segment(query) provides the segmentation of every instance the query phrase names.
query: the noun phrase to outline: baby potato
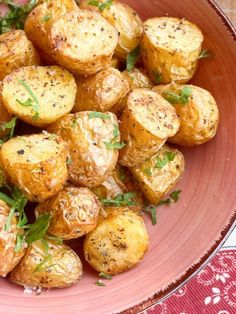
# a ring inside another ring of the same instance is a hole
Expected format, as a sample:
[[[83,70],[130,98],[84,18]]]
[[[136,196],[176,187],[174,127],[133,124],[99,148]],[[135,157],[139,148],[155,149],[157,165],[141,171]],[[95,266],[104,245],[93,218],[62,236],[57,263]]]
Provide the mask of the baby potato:
[[[71,111],[74,105],[77,90],[74,77],[66,70],[57,66],[46,67],[38,66],[31,66],[18,69],[3,79],[2,99],[5,106],[9,112],[17,116],[25,122],[38,127],[43,127],[56,121]]]
[[[78,282],[82,275],[82,264],[78,256],[72,249],[67,246],[58,244],[50,240],[47,240],[48,244],[48,251],[47,253],[41,241],[37,241],[30,245],[24,257],[19,265],[17,265],[11,273],[10,280],[14,283],[24,286],[47,288],[66,288]]]
[[[67,186],[60,191],[52,198],[43,203],[39,204],[36,208],[36,216],[39,216],[44,213],[51,213],[51,217],[50,224],[48,230],[49,233],[64,240],[68,240],[78,238],[90,232],[96,228],[97,223],[101,205],[96,195],[87,188],[80,188],[72,186]]]
[[[4,128],[4,124],[10,121],[13,117],[7,110],[4,105],[2,99],[2,89],[3,85],[1,81],[0,83],[0,138],[2,138],[8,134],[9,132],[9,130]]]
[[[0,80],[3,80],[4,77],[9,74],[13,71],[19,68],[26,66],[35,65],[39,65],[40,63],[39,55],[37,53],[32,43],[28,40],[24,31],[22,30],[14,30],[0,35]]]
[[[71,161],[68,166],[69,170],[69,178],[72,183],[84,186],[91,188],[99,185],[109,177],[116,165],[118,158],[118,150],[110,148],[108,144],[114,141],[120,142],[120,137],[118,133],[115,137],[114,132],[119,133],[117,117],[113,114],[108,112],[104,114],[98,112],[86,111],[68,115],[49,127],[48,130],[61,136],[69,144]]]
[[[125,71],[122,72],[123,76],[126,78],[129,83],[130,87],[131,90],[139,88],[146,88],[150,89],[153,87],[152,83],[150,79],[144,72],[137,68],[135,68],[130,71],[125,70]]]
[[[17,228],[18,221],[15,215],[12,218],[8,230],[5,230],[5,228],[10,211],[10,208],[4,201],[0,200],[0,278],[1,276],[5,277],[20,261],[24,254],[25,249],[21,249],[17,252],[15,249],[17,241],[17,234],[21,234],[21,230]]]
[[[24,28],[28,38],[32,41],[37,48],[40,48],[40,55],[42,55],[44,60],[48,64],[55,64],[52,54],[50,44],[49,31],[54,21],[57,21],[60,17],[68,12],[78,9],[77,5],[74,0],[47,0],[42,3],[33,9],[26,19]]]
[[[141,54],[145,68],[147,69],[150,76],[155,80],[158,75],[162,83],[166,84],[171,82],[184,83],[190,80],[193,76],[197,68],[199,55],[200,56],[203,39],[203,35],[200,29],[194,24],[184,19],[181,19],[169,17],[159,17],[148,19],[144,24],[144,32],[141,43]]]
[[[99,72],[93,76],[86,78],[77,79],[77,95],[75,105],[73,109],[74,112],[90,110],[98,111],[102,112],[109,111],[123,99],[129,91],[129,85],[126,79],[122,75],[119,71],[111,67],[107,67]]]
[[[144,162],[143,164],[130,168],[131,172],[136,179],[139,187],[148,201],[152,204],[156,205],[175,185],[181,177],[184,171],[184,166],[185,164],[183,155],[177,149],[173,149],[165,145],[152,157]]]
[[[123,64],[120,59],[114,56],[113,56],[110,62],[109,66],[119,70],[122,68]]]
[[[219,111],[215,100],[211,94],[206,90],[202,88],[196,86],[190,85],[185,85],[171,84],[169,85],[160,85],[152,89],[165,97],[169,92],[173,92],[178,95],[179,95],[183,89],[183,88],[187,88],[191,91],[191,95],[188,99],[186,104],[177,103],[173,104],[180,119],[180,128],[176,135],[168,139],[169,142],[188,147],[199,145],[207,142],[211,140],[216,134],[218,128],[219,120]]]
[[[27,198],[29,200],[35,202],[42,202],[53,196],[62,188],[68,177],[66,161],[68,154],[68,146],[61,138],[55,135],[53,136],[45,132],[44,134],[38,134],[26,136],[19,136],[12,139],[2,145],[1,152],[1,156],[2,162],[10,177],[12,182],[20,188]]]
[[[50,35],[51,40],[50,41],[54,59],[62,66],[74,73],[80,75],[95,74],[109,64],[111,60],[118,41],[118,34],[115,28],[104,18],[98,13],[94,11],[84,10],[80,10],[67,13],[54,22],[51,28]]]
[[[104,220],[100,221],[96,229],[87,235],[86,234],[84,245],[84,252],[85,258],[89,264],[99,272],[111,275],[115,275],[119,273],[127,271],[137,265],[143,258],[149,246],[149,238],[143,219],[137,214],[127,208],[109,208],[107,217]]]
[[[128,97],[126,107],[121,117],[121,123],[120,128],[122,140],[127,145],[120,151],[119,160],[120,164],[128,167],[132,167],[140,164],[155,154],[165,143],[168,137],[174,136],[178,131],[180,124],[179,119],[174,108],[165,99],[154,92],[146,89],[134,89]]]
[[[112,1],[112,5],[99,12],[118,30],[119,34],[119,41],[115,51],[115,55],[122,59],[126,59],[127,55],[139,45],[143,31],[143,23],[138,15],[131,7],[124,3],[120,3],[119,1]],[[83,8],[98,9],[98,8],[89,4],[90,0],[86,0],[82,2],[80,7]],[[99,0],[100,3],[104,2],[103,0]]]

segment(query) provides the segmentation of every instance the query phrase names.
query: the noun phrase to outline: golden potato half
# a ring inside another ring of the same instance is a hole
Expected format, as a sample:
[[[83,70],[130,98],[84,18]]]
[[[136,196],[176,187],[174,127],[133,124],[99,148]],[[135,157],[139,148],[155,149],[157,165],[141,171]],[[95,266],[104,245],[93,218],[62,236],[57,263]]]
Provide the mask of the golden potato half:
[[[219,110],[216,102],[212,95],[206,90],[202,88],[196,86],[190,85],[185,85],[172,84],[168,85],[160,85],[152,89],[157,92],[164,97],[170,92],[174,92],[175,94],[179,95],[184,88],[188,88],[191,92],[191,94],[186,104],[177,103],[173,104],[180,119],[180,128],[176,135],[168,139],[168,141],[176,144],[189,147],[198,145],[203,144],[211,140],[216,134],[218,128],[219,120]]]
[[[38,66],[32,66],[19,69],[13,72],[3,80],[3,87],[2,96],[3,102],[8,111],[19,117],[22,120],[34,126],[43,127],[56,121],[71,111],[74,105],[77,89],[74,77],[66,70],[57,66],[46,67]]]
[[[153,85],[150,79],[144,72],[137,68],[135,68],[130,71],[125,70],[125,71],[122,72],[123,76],[126,78],[129,83],[130,87],[131,90],[139,88],[147,88],[151,89],[153,86]]]
[[[128,97],[126,107],[121,117],[121,126],[120,126],[122,141],[127,144],[120,152],[119,161],[123,166],[131,167],[140,164],[155,154],[164,144],[168,137],[174,136],[178,131],[180,124],[179,119],[173,106],[166,101],[165,99],[154,92],[146,89],[134,89]]]
[[[0,84],[0,138],[4,137],[5,136],[9,133],[9,129],[5,129],[4,127],[5,123],[9,122],[13,117],[7,110],[4,105],[2,99],[2,91],[3,85],[1,81]]]
[[[131,172],[136,179],[139,187],[148,201],[152,204],[156,205],[175,185],[181,177],[184,171],[184,166],[185,164],[183,155],[177,150],[169,147],[165,145],[154,156],[147,160],[142,164],[138,166],[130,168]]]
[[[51,217],[50,224],[48,230],[49,233],[64,240],[68,240],[78,238],[94,230],[97,224],[99,214],[101,207],[101,205],[96,195],[87,188],[79,188],[71,186],[67,186],[59,192],[52,198],[41,204],[36,207],[36,215],[40,215],[47,212],[51,213]]]
[[[20,261],[24,254],[25,249],[22,249],[18,252],[15,251],[17,240],[17,233],[21,234],[22,232],[17,226],[18,221],[16,217],[17,216],[13,216],[9,226],[9,230],[6,231],[5,228],[10,211],[9,207],[4,201],[0,200],[0,278],[1,276],[5,277]]]
[[[44,61],[48,64],[55,64],[52,54],[51,50],[49,34],[50,29],[54,21],[57,21],[63,15],[74,10],[78,9],[76,2],[73,0],[48,0],[34,8],[28,16],[25,22],[25,31],[28,37],[34,44],[39,50],[40,55],[43,57]]]
[[[91,266],[99,272],[112,275],[127,271],[137,265],[143,258],[149,246],[149,238],[143,219],[137,214],[127,208],[109,208],[107,218],[100,222],[95,230],[88,234],[85,239],[84,246],[84,250],[85,258]]]
[[[79,75],[94,74],[109,64],[111,60],[118,41],[118,34],[115,28],[104,18],[98,13],[94,11],[83,10],[71,12],[66,14],[56,21],[52,26],[50,34],[51,40],[51,46],[54,58],[58,63],[72,72]]]
[[[26,66],[35,65],[39,65],[40,61],[39,57],[32,43],[28,40],[24,31],[22,30],[14,30],[0,35],[0,80],[3,80],[4,77],[9,74],[16,69]]]
[[[184,19],[181,19],[169,17],[158,17],[149,19],[144,24],[144,34],[141,43],[141,54],[145,67],[148,71],[150,76],[156,81],[158,76],[160,82],[164,84],[174,81],[180,83],[184,83],[190,80],[193,76],[197,68],[199,55],[200,56],[203,39],[203,35],[200,29],[194,24]]]
[[[67,169],[66,160],[69,153],[67,144],[60,137],[47,133],[41,134],[26,136],[19,136],[12,139],[2,145],[1,152],[1,157],[4,167],[7,171],[10,177],[12,182],[18,186],[30,201],[42,202],[53,196],[62,188],[68,177],[68,173]]]
[[[78,282],[82,275],[82,265],[80,260],[76,253],[72,249],[67,246],[58,244],[52,241],[47,240],[48,244],[48,252],[45,251],[45,247],[41,241],[34,242],[28,249],[20,264],[11,272],[10,280],[14,283],[24,286],[48,288],[66,288]]]
[[[143,31],[143,23],[138,15],[131,7],[124,3],[114,0],[111,5],[104,9],[105,10],[100,10],[96,7],[88,4],[92,1],[86,0],[82,2],[80,8],[89,8],[98,11],[116,28],[119,33],[119,41],[115,53],[118,57],[122,59],[126,59],[127,55],[139,45]],[[102,4],[104,0],[97,1]]]
[[[86,78],[77,79],[77,95],[75,105],[73,110],[74,112],[91,110],[92,111],[98,111],[103,112],[108,111],[112,111],[113,107],[117,105],[126,95],[129,91],[129,85],[126,79],[122,75],[119,71],[111,67],[109,67],[102,70],[98,73],[93,76]]]
[[[94,187],[99,185],[109,177],[116,165],[118,158],[118,150],[109,148],[108,145],[115,141],[120,142],[120,135],[116,138],[114,137],[114,133],[118,128],[118,122],[116,116],[111,113],[99,113],[86,111],[68,115],[49,127],[49,131],[53,132],[59,135],[69,144],[71,161],[69,165],[69,178],[72,183],[90,187]]]

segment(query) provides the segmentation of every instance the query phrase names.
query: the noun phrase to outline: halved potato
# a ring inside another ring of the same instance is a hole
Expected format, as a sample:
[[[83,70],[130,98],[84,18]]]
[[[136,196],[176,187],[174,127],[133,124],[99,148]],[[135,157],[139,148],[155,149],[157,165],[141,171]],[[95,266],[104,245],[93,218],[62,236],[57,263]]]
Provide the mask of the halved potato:
[[[64,15],[53,24],[50,32],[52,53],[55,59],[59,64],[68,69],[73,73],[81,75],[92,74],[96,73],[109,64],[111,60],[118,41],[118,34],[115,28],[104,18],[97,12],[86,10],[81,10],[68,13]]]
[[[123,76],[128,80],[130,87],[131,90],[139,88],[147,88],[151,89],[153,86],[153,85],[150,79],[144,72],[137,68],[135,68],[130,71],[125,70],[125,71],[122,72]]]
[[[47,252],[41,241],[37,241],[30,245],[24,257],[21,262],[11,273],[10,280],[19,285],[32,287],[53,288],[66,288],[78,282],[82,275],[82,264],[77,254],[72,249],[65,245],[58,244],[50,240],[47,240],[48,244],[48,250]]]
[[[72,183],[89,187],[94,187],[99,185],[109,177],[116,165],[118,158],[118,150],[107,147],[115,140],[116,142],[120,142],[120,138],[119,134],[115,139],[114,131],[118,130],[118,122],[116,116],[111,113],[99,113],[86,111],[68,115],[49,127],[48,130],[61,136],[69,144],[71,161],[69,165],[69,178]]]
[[[20,249],[17,253],[15,249],[17,241],[17,233],[22,234],[22,230],[18,229],[17,226],[18,220],[16,216],[13,216],[10,222],[9,230],[5,230],[5,228],[10,211],[10,208],[4,201],[0,200],[0,278],[1,276],[5,277],[20,261],[24,254],[25,250],[24,248]]]
[[[24,121],[35,126],[43,127],[56,121],[71,111],[74,105],[77,89],[74,77],[66,70],[57,66],[46,67],[38,66],[32,66],[19,69],[13,72],[4,79],[3,84],[2,96],[3,102],[8,111],[17,116]]]
[[[143,31],[143,23],[138,15],[131,7],[124,3],[114,0],[109,7],[105,8],[106,9],[100,11],[99,10],[98,7],[90,5],[91,0],[84,0],[80,6],[82,8],[88,8],[99,11],[111,24],[116,28],[119,33],[119,41],[115,53],[118,57],[122,59],[126,59],[127,55],[139,45]],[[99,0],[98,3],[104,3],[104,0]]]
[[[168,141],[176,144],[189,147],[199,145],[207,142],[211,140],[216,134],[218,128],[219,120],[219,112],[216,101],[210,93],[206,90],[202,88],[196,86],[190,85],[186,85],[170,84],[168,85],[162,85],[156,86],[153,90],[157,92],[165,98],[168,93],[173,92],[178,95],[179,95],[184,88],[188,88],[191,92],[191,94],[186,104],[177,103],[173,103],[173,104],[180,119],[180,128],[176,135],[168,139]]]
[[[193,76],[197,68],[198,62],[198,58],[201,52],[202,43],[204,38],[200,29],[194,24],[184,19],[181,19],[169,17],[158,17],[149,19],[144,24],[144,34],[141,43],[141,53],[144,64],[150,75],[155,81],[158,75],[160,83],[166,84],[174,81],[180,83],[184,83],[190,80]]]
[[[177,149],[173,149],[165,145],[154,156],[147,160],[142,164],[135,167],[130,168],[131,173],[133,174],[137,181],[139,187],[148,201],[152,204],[157,204],[175,185],[181,177],[184,171],[184,166],[185,164],[183,155]]]
[[[16,69],[26,66],[35,65],[40,65],[40,58],[33,45],[27,38],[25,32],[22,30],[13,30],[11,31],[0,35],[0,80],[3,80],[4,77],[9,74]]]
[[[25,31],[28,37],[34,44],[38,48],[40,48],[40,53],[47,64],[55,64],[52,54],[50,44],[49,31],[54,21],[57,21],[62,16],[68,12],[78,9],[76,2],[73,0],[48,0],[34,8],[28,16],[25,22]]]
[[[12,182],[18,186],[30,201],[42,202],[53,196],[62,188],[68,177],[68,173],[67,169],[66,160],[68,156],[68,145],[59,137],[45,132],[44,134],[40,134],[27,136],[19,136],[12,139],[2,145],[1,152],[1,157],[4,167],[7,171],[10,177]]]
[[[120,152],[119,161],[123,166],[131,167],[140,164],[155,154],[165,143],[168,137],[174,136],[178,131],[180,124],[179,119],[173,106],[168,103],[165,99],[154,92],[146,89],[134,89],[128,97],[126,107],[121,117],[121,123],[120,128],[122,140],[126,145]]]
[[[97,224],[101,205],[96,195],[87,188],[79,188],[71,185],[67,186],[57,193],[55,196],[43,203],[38,205],[36,208],[36,216],[40,215],[44,213],[51,213],[51,217],[50,224],[48,230],[49,233],[64,240],[68,240],[77,238],[81,237],[91,231],[95,229]]]
[[[2,99],[2,91],[3,85],[1,81],[0,83],[0,138],[2,138],[8,134],[9,132],[9,130],[4,128],[5,123],[9,122],[13,117],[7,110],[4,105]]]
[[[143,219],[137,214],[132,211],[128,208],[109,208],[107,217],[98,224],[97,228],[86,236],[84,244],[84,250],[85,258],[91,266],[99,272],[112,275],[127,271],[137,265],[143,258],[149,246],[149,238]]]
[[[118,70],[108,67],[99,72],[93,76],[86,78],[77,79],[77,95],[75,105],[73,109],[74,112],[90,110],[98,111],[103,112],[108,111],[112,111],[113,107],[117,105],[126,95],[129,91],[129,85],[127,81]]]

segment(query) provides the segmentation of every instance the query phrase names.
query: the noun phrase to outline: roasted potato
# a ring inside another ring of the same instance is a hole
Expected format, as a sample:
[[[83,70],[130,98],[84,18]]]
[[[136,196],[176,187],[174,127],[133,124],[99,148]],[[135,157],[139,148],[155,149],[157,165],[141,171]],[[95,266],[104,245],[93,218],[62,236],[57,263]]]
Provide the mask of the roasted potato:
[[[123,64],[120,59],[114,56],[113,56],[110,62],[109,66],[119,70],[122,68]]]
[[[152,204],[156,205],[175,185],[181,177],[184,171],[184,166],[185,164],[183,155],[177,150],[169,147],[165,145],[154,156],[147,160],[142,164],[135,167],[130,168],[131,172],[136,179],[139,187],[148,201]]]
[[[2,99],[2,88],[3,86],[1,81],[0,83],[0,138],[2,138],[8,134],[9,132],[9,130],[4,128],[5,123],[8,123],[13,117],[7,110],[4,105]]]
[[[196,86],[190,85],[185,85],[181,86],[177,84],[171,84],[169,85],[160,85],[152,89],[164,97],[168,96],[168,93],[173,92],[178,95],[180,94],[183,89],[187,87],[191,92],[191,95],[188,99],[187,104],[175,103],[173,104],[180,119],[180,128],[176,135],[168,139],[169,142],[184,146],[190,146],[188,147],[199,145],[207,142],[211,140],[216,134],[218,128],[219,116],[219,111],[215,100],[211,94],[206,90],[202,88]]]
[[[62,139],[55,135],[45,134],[41,134],[26,136],[19,136],[12,139],[2,145],[1,152],[1,157],[4,167],[7,171],[13,183],[18,186],[30,201],[42,202],[53,196],[62,188],[68,177],[68,173],[67,169],[66,160],[68,156],[68,146]]]
[[[99,12],[118,30],[119,34],[119,41],[115,53],[118,57],[122,59],[126,59],[127,55],[139,45],[143,31],[143,22],[135,11],[130,7],[127,4],[121,3],[118,1],[112,1],[112,5]],[[93,10],[99,10],[97,6],[89,5],[90,0],[86,0],[82,2],[80,8],[89,8]],[[97,1],[100,3],[105,2],[102,0]]]
[[[40,215],[47,212],[51,213],[51,217],[50,224],[48,230],[49,233],[64,240],[68,240],[78,238],[94,230],[97,224],[99,214],[101,205],[96,195],[87,188],[80,188],[72,186],[67,186],[56,194],[54,197],[41,204],[36,207],[36,216]]]
[[[107,67],[99,72],[93,76],[86,78],[82,78],[77,80],[77,95],[75,105],[73,109],[74,112],[90,110],[98,111],[103,112],[108,111],[112,111],[113,107],[117,105],[126,95],[129,91],[129,86],[128,82],[122,75],[119,71],[111,67]]]
[[[190,80],[193,76],[197,68],[199,55],[200,56],[203,39],[203,35],[200,29],[194,24],[184,19],[181,19],[169,17],[158,17],[149,19],[144,24],[144,32],[141,43],[141,54],[145,68],[148,70],[149,74],[155,81],[158,75],[161,83],[166,84],[174,81],[178,83],[184,83]]]
[[[131,90],[139,88],[147,88],[151,89],[153,86],[153,85],[150,79],[144,72],[137,68],[132,69],[134,70],[128,71],[126,70],[122,72],[123,76],[128,80],[130,87]]]
[[[127,208],[110,208],[108,211],[108,216],[98,224],[97,228],[86,236],[84,244],[84,252],[85,258],[91,266],[97,270],[97,271],[112,275],[127,271],[135,266],[143,259],[144,255],[148,249],[149,243],[149,238],[143,219],[137,214]]]
[[[74,73],[80,75],[92,74],[96,73],[108,65],[111,60],[118,41],[118,34],[115,28],[104,18],[97,12],[86,10],[78,10],[80,11],[75,11],[65,14],[52,25],[50,33],[50,41],[54,59],[62,66]]]
[[[121,117],[121,123],[120,128],[122,140],[126,145],[120,152],[119,161],[123,166],[131,167],[140,164],[155,154],[165,143],[168,137],[174,136],[178,131],[180,124],[179,119],[174,108],[165,99],[154,92],[146,89],[134,89],[128,97],[126,107]]]
[[[3,80],[4,77],[9,74],[16,69],[26,66],[36,65],[40,65],[40,58],[33,45],[27,38],[25,32],[22,30],[14,30],[0,35],[0,80]]]
[[[38,66],[32,66],[19,69],[13,72],[4,78],[3,82],[2,99],[4,104],[8,111],[17,116],[24,121],[35,126],[43,127],[56,121],[71,111],[74,105],[77,89],[74,77],[66,70],[57,66],[46,67]]]
[[[50,43],[49,31],[51,27],[54,22],[60,19],[60,17],[67,13],[78,9],[78,8],[74,0],[48,0],[34,8],[28,16],[25,22],[25,31],[28,37],[34,44],[39,49],[40,53],[44,60],[48,64],[55,64],[55,62],[52,55]]]
[[[61,136],[69,144],[71,161],[69,165],[69,178],[72,183],[90,187],[94,187],[99,185],[109,177],[116,165],[118,158],[118,150],[109,148],[109,143],[115,141],[120,142],[120,136],[118,135],[116,139],[114,133],[118,128],[118,122],[116,116],[111,113],[104,113],[106,114],[86,111],[68,115],[49,127],[48,130]]]
[[[82,265],[80,260],[76,253],[72,249],[67,246],[58,244],[50,240],[47,240],[48,244],[48,251],[47,253],[41,241],[37,241],[30,245],[24,257],[21,262],[11,273],[10,280],[14,283],[24,286],[48,288],[63,288],[68,287],[78,282],[82,275]]]
[[[5,277],[20,261],[24,254],[24,248],[23,248],[17,252],[15,249],[17,241],[17,234],[21,234],[23,232],[17,228],[18,219],[14,215],[11,221],[9,226],[9,230],[6,230],[5,228],[10,211],[10,208],[4,201],[0,200],[0,278],[1,276]]]

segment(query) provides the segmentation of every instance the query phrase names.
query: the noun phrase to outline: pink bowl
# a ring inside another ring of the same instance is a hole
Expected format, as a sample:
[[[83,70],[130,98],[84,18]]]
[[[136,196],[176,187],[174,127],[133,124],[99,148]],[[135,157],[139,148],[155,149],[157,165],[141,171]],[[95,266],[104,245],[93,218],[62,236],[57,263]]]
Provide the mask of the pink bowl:
[[[40,296],[24,295],[22,288],[15,286],[5,279],[0,279],[0,313],[32,314],[51,313],[49,314],[84,313],[95,314],[120,312],[131,313],[136,313],[162,299],[172,292],[198,271],[208,259],[214,255],[229,234],[233,227],[236,215],[236,91],[234,84],[236,79],[236,35],[231,25],[212,0],[142,0],[136,1],[127,1],[144,19],[148,17],[166,15],[184,17],[198,24],[205,34],[205,47],[214,52],[215,57],[211,59],[202,61],[198,73],[192,82],[211,91],[219,104],[221,115],[221,122],[219,132],[216,138],[208,144],[194,149],[181,149],[185,155],[187,167],[184,179],[179,186],[183,191],[181,199],[176,205],[169,207],[163,207],[158,209],[158,225],[153,227],[148,219],[146,219],[151,241],[150,249],[144,260],[137,268],[116,277],[107,283],[107,287],[98,287],[94,283],[98,278],[96,273],[87,265],[83,278],[79,284],[68,289],[43,292]],[[78,247],[77,251],[82,257],[82,248]]]

